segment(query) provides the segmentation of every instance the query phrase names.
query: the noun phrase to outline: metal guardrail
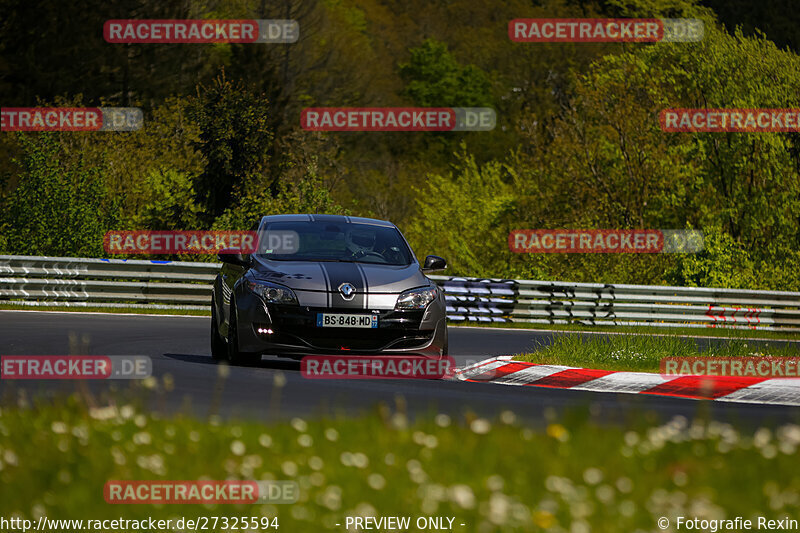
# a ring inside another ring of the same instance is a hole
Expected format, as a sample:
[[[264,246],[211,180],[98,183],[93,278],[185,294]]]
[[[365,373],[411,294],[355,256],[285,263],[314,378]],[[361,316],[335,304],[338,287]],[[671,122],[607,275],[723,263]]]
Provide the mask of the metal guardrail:
[[[0,303],[16,299],[20,305],[43,306],[116,307],[162,309],[209,309],[212,282],[221,265],[217,263],[103,259],[21,256],[0,256]]]
[[[443,289],[446,295],[448,318],[456,322],[523,322],[545,324],[566,324],[686,327],[719,327],[800,332],[800,292],[580,283],[431,276]],[[13,256],[0,256],[0,302],[31,306],[77,306],[164,309],[207,309],[210,299],[211,283],[220,267],[218,263]]]
[[[500,322],[526,322],[530,323],[683,327],[722,327],[742,329],[778,330],[788,332],[800,332],[800,292],[608,284],[550,282],[546,281],[463,278],[438,278],[448,300],[448,319],[456,321]]]

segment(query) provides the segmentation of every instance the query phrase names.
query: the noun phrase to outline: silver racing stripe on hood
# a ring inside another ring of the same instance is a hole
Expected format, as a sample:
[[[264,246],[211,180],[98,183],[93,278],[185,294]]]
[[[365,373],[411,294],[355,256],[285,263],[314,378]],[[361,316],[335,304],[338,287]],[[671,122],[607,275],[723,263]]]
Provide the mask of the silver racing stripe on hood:
[[[405,266],[391,266],[367,263],[359,263],[360,268],[365,277],[365,281],[371,294],[378,294],[387,293],[398,294],[406,290],[418,287],[430,285],[430,281],[422,273],[417,264],[413,264]]]
[[[357,264],[359,272],[361,276],[364,287],[365,297],[365,309],[368,309],[370,306],[370,291],[369,280],[361,264]]]
[[[393,306],[397,296],[405,290],[428,285],[430,282],[421,272],[417,263],[405,266],[395,266],[369,263],[304,261],[271,261],[262,257],[257,257],[256,265],[250,272],[254,278],[277,283],[288,287],[297,292],[299,300],[314,302],[306,305],[360,309],[381,309]],[[356,289],[355,297],[348,301],[343,299],[339,289],[342,283],[351,283]]]
[[[325,282],[326,302],[326,307],[331,307],[331,293],[332,289],[331,288],[330,280],[324,267],[321,262],[319,265],[323,278]]]

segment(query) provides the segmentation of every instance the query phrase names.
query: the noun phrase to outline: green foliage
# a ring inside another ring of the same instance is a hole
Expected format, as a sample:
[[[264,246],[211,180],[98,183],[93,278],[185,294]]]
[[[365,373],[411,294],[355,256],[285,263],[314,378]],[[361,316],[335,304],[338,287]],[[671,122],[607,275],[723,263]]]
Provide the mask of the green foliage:
[[[421,46],[411,49],[410,62],[399,65],[399,72],[406,84],[402,95],[409,97],[417,106],[434,107],[470,107],[491,106],[493,99],[491,93],[491,83],[488,75],[479,68],[473,65],[461,66],[448,50],[447,45],[432,39],[427,39]]]
[[[509,255],[506,237],[510,228],[507,217],[514,201],[517,176],[510,167],[493,161],[480,167],[473,157],[466,152],[466,147],[462,144],[457,160],[455,171],[447,175],[429,175],[425,186],[416,193],[419,215],[407,228],[407,234],[416,253],[421,257],[432,253],[447,258],[451,273],[479,276],[501,275],[505,271]]]
[[[71,150],[79,150],[95,158],[105,158],[108,162],[106,170],[107,181],[114,192],[126,198],[126,207],[132,211],[141,209],[139,193],[146,193],[146,184],[155,173],[174,172],[194,176],[200,174],[204,165],[203,157],[195,148],[199,142],[199,127],[189,116],[190,99],[183,97],[171,97],[161,102],[146,113],[143,128],[137,132],[121,133],[86,134],[83,138],[75,136],[66,136],[61,139],[62,144],[68,142]]]
[[[113,224],[118,211],[118,204],[109,199],[101,168],[86,166],[82,156],[78,157],[76,164],[65,168],[59,163],[64,154],[55,137],[49,134],[39,134],[29,137],[21,135],[21,144],[24,151],[19,163],[22,169],[19,184],[9,197],[4,226],[9,229],[6,247],[10,253],[28,255],[97,256],[102,253],[102,239],[104,234]]]
[[[596,281],[643,283],[650,278],[729,286],[798,288],[796,273],[776,265],[795,259],[800,237],[797,215],[800,210],[800,160],[792,134],[681,133],[668,135],[659,130],[658,113],[671,107],[746,108],[759,107],[796,108],[800,102],[800,58],[759,37],[752,38],[724,33],[707,20],[705,41],[694,44],[658,44],[604,57],[586,74],[577,77],[572,102],[549,129],[550,140],[538,138],[533,130],[527,134],[537,150],[522,155],[520,172],[531,185],[522,195],[538,196],[539,201],[520,205],[519,221],[546,221],[549,227],[683,228],[688,226],[710,231],[712,250],[700,258],[664,257],[662,267],[645,276],[640,267],[648,258],[587,258],[577,277],[587,274],[587,264],[629,263],[630,269],[598,269]]]
[[[312,165],[307,168],[305,175],[295,182],[281,181],[278,186],[278,193],[274,195],[267,190],[249,189],[240,197],[238,202],[215,220],[213,229],[222,230],[249,230],[264,216],[278,214],[306,213],[325,214],[348,214],[346,210],[336,204],[317,173],[316,167]]]
[[[168,98],[146,114],[143,128],[136,132],[105,132],[65,133],[54,137],[60,148],[59,163],[62,168],[75,168],[81,160],[87,168],[95,168],[102,172],[103,182],[111,195],[120,206],[117,229],[197,229],[199,224],[193,189],[193,178],[203,170],[203,158],[192,146],[199,140],[198,128],[187,116],[187,100],[182,98]],[[80,99],[68,100],[56,99],[55,106],[82,106]],[[8,137],[0,139],[9,142]]]
[[[698,5],[699,0],[605,0],[606,8],[611,16],[618,17],[641,18],[676,18],[687,17],[708,16],[711,11]]]
[[[778,254],[765,253],[761,250],[749,249],[719,227],[713,227],[705,229],[704,250],[696,254],[681,254],[679,261],[667,277],[669,283],[684,286],[736,288],[751,288],[756,287],[775,290],[783,290],[800,286],[800,279],[797,268],[800,263],[800,255],[797,251]]]
[[[728,234],[723,232],[719,227],[706,229],[704,241],[704,250],[697,254],[686,254],[681,263],[675,279],[678,284],[688,286],[727,287],[750,287],[757,283],[757,272],[750,252]]]
[[[140,186],[140,190],[136,191],[139,196],[143,198],[143,204],[140,209],[130,215],[130,219],[124,226],[134,229],[167,230],[182,230],[200,228],[199,220],[202,209],[196,203],[192,180],[189,176],[174,170],[159,170],[151,173]]]
[[[196,178],[195,187],[199,201],[205,206],[208,220],[218,216],[228,207],[245,182],[258,181],[264,183],[273,135],[268,125],[269,103],[264,95],[254,93],[238,83],[226,79],[224,71],[209,87],[202,87],[190,108],[190,116],[200,127],[200,140],[197,147],[206,159],[204,171]]]

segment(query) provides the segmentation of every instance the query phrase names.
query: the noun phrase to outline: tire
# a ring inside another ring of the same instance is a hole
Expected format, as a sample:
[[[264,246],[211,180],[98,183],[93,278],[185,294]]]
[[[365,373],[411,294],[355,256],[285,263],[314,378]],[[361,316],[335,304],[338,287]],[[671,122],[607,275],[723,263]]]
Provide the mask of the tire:
[[[226,359],[228,355],[227,345],[224,338],[220,335],[217,323],[217,313],[213,295],[212,294],[211,311],[211,330],[210,334],[211,346],[211,354],[213,359],[217,361]]]
[[[261,360],[261,353],[243,352],[239,351],[238,335],[238,331],[235,305],[232,301],[228,331],[227,348],[227,357],[230,363],[235,366],[256,366]]]

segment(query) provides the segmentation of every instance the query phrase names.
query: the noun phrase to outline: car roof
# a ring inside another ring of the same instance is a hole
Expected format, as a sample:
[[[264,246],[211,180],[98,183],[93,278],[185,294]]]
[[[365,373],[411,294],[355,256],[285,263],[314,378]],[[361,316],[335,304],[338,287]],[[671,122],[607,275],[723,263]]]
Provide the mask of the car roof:
[[[341,223],[357,223],[373,225],[385,227],[396,227],[392,222],[369,218],[338,215],[316,214],[283,214],[281,215],[271,215],[262,217],[261,223],[272,222],[305,222],[309,221],[314,222]]]

